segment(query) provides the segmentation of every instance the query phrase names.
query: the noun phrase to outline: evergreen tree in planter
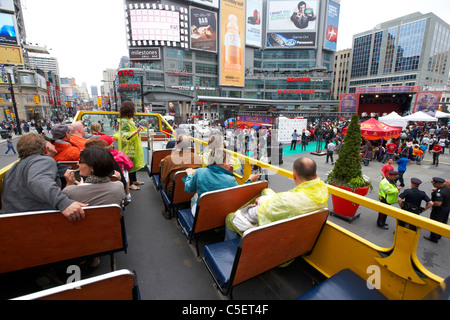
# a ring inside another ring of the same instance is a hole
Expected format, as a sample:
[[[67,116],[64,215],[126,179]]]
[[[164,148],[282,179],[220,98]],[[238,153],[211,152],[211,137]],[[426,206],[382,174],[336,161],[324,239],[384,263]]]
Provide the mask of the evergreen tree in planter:
[[[339,156],[332,171],[328,175],[326,181],[328,183],[356,193],[365,196],[372,187],[371,182],[367,179],[365,179],[362,173],[362,161],[360,156],[361,144],[362,140],[359,122],[359,116],[354,114],[348,127],[346,135],[339,153]],[[354,216],[359,205],[354,203],[332,195],[334,211],[338,216],[349,217],[353,217]]]

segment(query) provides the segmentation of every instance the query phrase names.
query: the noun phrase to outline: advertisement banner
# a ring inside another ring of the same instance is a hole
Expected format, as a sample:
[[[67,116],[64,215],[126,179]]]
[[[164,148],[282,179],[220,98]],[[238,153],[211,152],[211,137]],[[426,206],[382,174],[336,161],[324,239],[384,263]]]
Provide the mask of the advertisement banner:
[[[54,102],[52,92],[52,86],[50,82],[48,81],[46,82],[47,86],[47,91],[49,100],[49,104],[52,105],[54,105]]]
[[[339,112],[342,112],[357,113],[359,108],[359,101],[360,95],[358,94],[342,94],[340,95],[339,108]]]
[[[420,111],[429,115],[433,117],[434,117],[439,108],[439,104],[441,100],[443,92],[420,92],[416,94],[416,99],[413,113],[419,112]]]
[[[245,0],[240,1],[232,0],[221,0],[220,21],[220,37],[221,41],[220,60],[220,85],[227,86],[244,86],[244,67],[245,45]]]
[[[262,0],[247,0],[246,17],[247,17],[246,24],[246,45],[253,46],[261,48],[262,42],[262,25],[261,20],[263,16],[263,5]]]
[[[324,48],[329,50],[336,51],[337,47],[338,29],[339,24],[340,8],[340,4],[330,0],[329,1],[327,12],[327,19],[325,35]]]
[[[190,7],[190,45],[191,49],[206,51],[217,53],[217,14],[214,12],[194,7]]]
[[[268,4],[267,25],[267,29],[266,48],[277,48],[284,47],[288,48],[309,47],[315,47],[317,34],[319,2],[318,0],[308,0],[304,1],[292,0],[270,0]]]
[[[316,35],[315,31],[310,33],[268,33],[267,36],[266,48],[289,48],[310,47],[314,47],[316,44]]]

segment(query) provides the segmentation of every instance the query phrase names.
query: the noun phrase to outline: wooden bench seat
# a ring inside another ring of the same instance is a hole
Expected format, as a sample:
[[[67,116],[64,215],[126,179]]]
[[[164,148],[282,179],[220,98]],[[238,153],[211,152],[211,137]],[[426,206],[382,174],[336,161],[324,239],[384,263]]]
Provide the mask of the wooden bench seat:
[[[39,211],[0,215],[0,273],[4,273],[82,257],[92,257],[109,254],[113,264],[113,252],[126,251],[127,245],[125,227],[121,208],[116,204],[109,205],[85,207],[85,218],[81,220],[72,222],[67,220],[59,211]]]
[[[190,207],[191,199],[194,195],[194,193],[189,193],[185,191],[185,185],[183,179],[186,175],[186,171],[179,171],[175,173],[174,177],[173,192],[171,193],[167,191],[161,183],[160,188],[161,197],[165,205],[169,210],[173,216],[176,215],[178,208],[185,207]]]
[[[300,297],[296,300],[386,300],[387,298],[375,288],[371,289],[368,288],[365,281],[355,273],[349,269],[344,269],[328,279],[316,286]]]
[[[149,176],[152,178],[154,186],[157,190],[159,190],[160,178],[160,163],[166,156],[170,155],[173,149],[157,149],[159,150],[154,150],[152,154],[151,164],[147,167]]]
[[[218,287],[223,294],[232,297],[232,291],[233,287],[251,278],[300,256],[311,252],[330,212],[326,209],[283,220],[248,230],[244,233],[242,238],[226,241],[205,246],[203,261]]]
[[[124,269],[83,280],[73,282],[49,289],[30,294],[12,299],[13,300],[139,300],[139,291],[137,283],[136,276],[133,272]]]
[[[388,300],[378,289],[368,287],[366,281],[350,269],[343,269],[334,275],[319,284],[298,298],[296,300]],[[450,277],[447,277],[444,281],[424,297],[424,300],[450,300]]]
[[[197,205],[195,217],[192,214],[191,208],[178,210],[178,220],[183,232],[190,241],[195,240],[196,243],[197,255],[199,255],[198,244],[197,238],[200,233],[221,227],[225,225],[225,219],[228,214],[234,212],[252,200],[260,195],[261,191],[268,187],[267,181],[258,181],[260,182],[250,183],[234,187],[204,193],[201,195]]]

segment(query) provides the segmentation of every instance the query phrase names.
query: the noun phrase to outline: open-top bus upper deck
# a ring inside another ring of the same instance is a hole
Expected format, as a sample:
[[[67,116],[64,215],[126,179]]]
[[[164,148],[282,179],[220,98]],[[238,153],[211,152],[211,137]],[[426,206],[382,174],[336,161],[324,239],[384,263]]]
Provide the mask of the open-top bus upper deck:
[[[307,292],[317,283],[336,274],[345,269],[349,269],[363,279],[373,281],[379,286],[379,292],[389,299],[396,300],[422,299],[450,275],[448,247],[450,234],[450,226],[430,220],[425,213],[421,216],[412,214],[393,206],[383,204],[377,200],[377,191],[372,191],[365,198],[333,186],[329,186],[330,195],[337,195],[360,205],[360,217],[351,223],[330,215],[327,220],[311,252],[296,259],[286,267],[276,267],[236,286],[232,297],[237,300],[293,300]],[[219,292],[202,260],[204,246],[223,241],[225,232],[220,228],[205,233],[199,238],[200,258],[196,254],[195,244],[188,241],[176,219],[166,220],[161,214],[163,204],[159,191],[155,188],[147,168],[138,172],[138,180],[146,182],[139,191],[132,191],[132,201],[123,212],[127,246],[127,251],[114,253],[115,269],[127,269],[135,271],[141,299],[148,300],[221,300],[227,298]],[[241,176],[236,174],[237,181],[242,185],[251,172],[251,163],[270,169],[269,187],[278,192],[291,189],[294,185],[292,179],[292,162],[300,156],[312,157],[318,164],[318,175],[323,180],[330,169],[323,158],[306,153],[286,155],[281,166],[269,165],[241,155],[235,154],[241,161],[244,169]],[[40,273],[41,267],[30,270],[21,270],[1,275],[3,298],[13,298],[58,284]],[[148,124],[148,132],[143,134],[143,144],[146,149],[146,162],[150,165],[153,152],[165,147],[167,135],[172,129],[159,114],[137,114],[136,122],[144,118]],[[113,112],[80,112],[76,119],[83,120],[88,127],[90,123],[100,121],[105,133],[112,135],[119,115]],[[444,169],[428,168],[424,165],[414,173],[425,182],[429,181],[432,176],[442,176]],[[375,163],[364,169],[377,190],[381,165]],[[378,211],[387,214],[390,230],[377,229],[375,222]],[[101,257],[101,266],[85,277],[105,274],[111,271],[108,258]],[[440,244],[429,243],[421,237],[430,231],[443,235]],[[65,282],[69,276],[64,263],[54,268],[59,279]],[[396,225],[397,219],[418,227],[417,232]],[[198,151],[202,150],[200,139],[194,139]],[[423,183],[422,189],[429,188],[429,183]],[[3,168],[2,179],[8,168]],[[329,208],[333,208],[330,197]]]

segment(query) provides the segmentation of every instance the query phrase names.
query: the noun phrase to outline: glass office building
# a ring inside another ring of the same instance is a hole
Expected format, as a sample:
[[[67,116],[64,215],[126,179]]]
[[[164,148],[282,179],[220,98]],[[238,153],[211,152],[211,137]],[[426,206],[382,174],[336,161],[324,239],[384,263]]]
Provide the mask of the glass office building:
[[[428,87],[441,87],[447,84],[450,67],[448,62],[450,51],[450,26],[433,13],[423,14],[418,12],[376,26],[373,30],[354,35],[353,40],[353,51],[349,92],[355,93],[358,87],[420,86],[422,90]]]

